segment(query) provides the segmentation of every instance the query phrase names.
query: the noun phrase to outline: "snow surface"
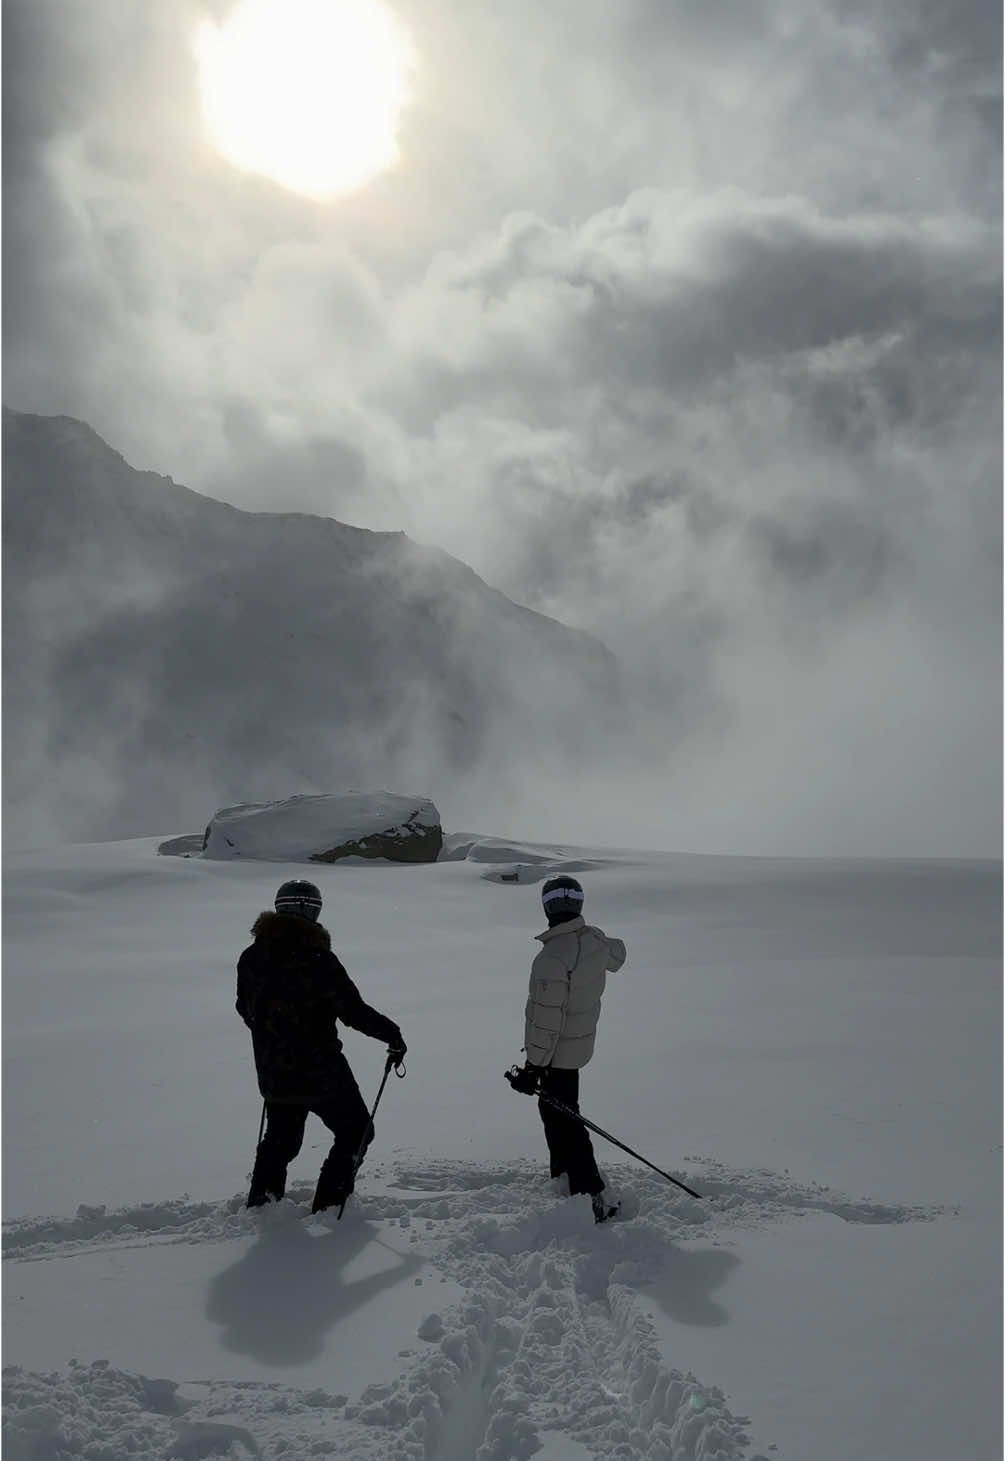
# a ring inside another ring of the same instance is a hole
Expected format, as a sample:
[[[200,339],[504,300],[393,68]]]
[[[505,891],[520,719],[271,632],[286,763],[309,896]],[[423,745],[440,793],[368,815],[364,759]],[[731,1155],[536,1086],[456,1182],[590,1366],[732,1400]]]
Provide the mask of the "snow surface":
[[[294,867],[156,856],[157,839],[8,855],[5,879],[4,1455],[7,1461],[147,1461],[217,1455],[391,1461],[658,1461],[940,1461],[1000,1454],[1001,866],[983,863],[814,862],[678,856],[539,846],[457,835],[438,864],[318,866],[333,943],[370,1001],[400,1021],[410,1045],[406,1080],[390,1082],[377,1118],[377,1138],[342,1224],[308,1212],[326,1133],[312,1120],[286,1203],[259,1215],[242,1208],[260,1112],[247,1033],[233,1010],[234,962],[255,916]],[[595,1059],[583,1075],[583,1111],[704,1194],[696,1201],[598,1138],[600,1164],[623,1197],[622,1217],[601,1229],[548,1178],[536,1109],[501,1080],[519,1052],[540,881],[558,867],[581,869],[590,918],[628,941],[629,963],[607,992]],[[350,1031],[345,1044],[366,1096],[375,1094],[384,1051]]]
[[[274,861],[303,860],[316,853],[389,831],[412,836],[412,828],[432,828],[440,825],[440,815],[430,799],[385,792],[347,792],[327,795],[297,795],[281,801],[259,804],[245,804],[218,810],[210,821],[204,857],[220,859],[243,857]]]

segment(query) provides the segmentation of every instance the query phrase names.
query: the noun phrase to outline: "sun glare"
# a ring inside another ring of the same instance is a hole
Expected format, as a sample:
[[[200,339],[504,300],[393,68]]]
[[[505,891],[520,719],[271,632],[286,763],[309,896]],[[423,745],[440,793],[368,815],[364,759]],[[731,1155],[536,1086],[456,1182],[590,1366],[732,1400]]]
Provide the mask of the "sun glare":
[[[244,0],[222,25],[204,21],[195,39],[205,120],[218,149],[236,166],[266,176],[295,191],[323,198],[351,189],[398,160],[397,131],[399,113],[407,97],[410,57],[408,41],[389,10],[378,0]]]

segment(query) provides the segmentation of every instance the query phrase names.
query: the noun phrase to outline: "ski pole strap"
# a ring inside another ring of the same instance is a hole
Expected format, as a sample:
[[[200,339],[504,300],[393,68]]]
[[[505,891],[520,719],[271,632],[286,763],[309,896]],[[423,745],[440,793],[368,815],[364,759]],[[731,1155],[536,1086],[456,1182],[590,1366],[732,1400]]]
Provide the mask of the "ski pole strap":
[[[701,1194],[661,1169],[646,1158],[572,1108],[550,1096],[540,1093],[539,1098],[572,1119],[579,1121],[585,1126],[638,1160],[673,1184],[677,1186],[696,1199],[701,1199]]]

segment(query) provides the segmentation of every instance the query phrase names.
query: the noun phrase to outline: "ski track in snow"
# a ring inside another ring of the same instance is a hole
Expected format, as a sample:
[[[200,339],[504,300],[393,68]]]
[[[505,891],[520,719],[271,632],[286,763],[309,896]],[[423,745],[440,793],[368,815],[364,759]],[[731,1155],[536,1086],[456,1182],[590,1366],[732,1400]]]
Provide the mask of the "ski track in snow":
[[[638,1299],[650,1280],[675,1274],[682,1312],[716,1323],[716,1291],[734,1263],[729,1233],[822,1211],[854,1223],[897,1223],[934,1218],[936,1210],[859,1201],[770,1172],[739,1172],[695,1158],[691,1181],[706,1195],[701,1203],[638,1168],[608,1167],[608,1182],[623,1195],[621,1217],[595,1228],[586,1198],[564,1200],[534,1162],[517,1162],[499,1170],[452,1160],[375,1165],[343,1222],[406,1230],[417,1255],[464,1288],[466,1298],[451,1310],[428,1313],[414,1335],[403,1335],[403,1369],[392,1382],[369,1387],[358,1399],[264,1381],[146,1378],[97,1359],[55,1374],[4,1370],[4,1446],[6,1461],[154,1461],[214,1456],[280,1458],[338,1456],[350,1461],[523,1461],[538,1452],[633,1461],[752,1461],[745,1417],[731,1414],[722,1391],[667,1363]],[[232,1240],[306,1221],[331,1224],[331,1217],[309,1219],[310,1188],[300,1186],[276,1210],[250,1215],[241,1195],[216,1203],[176,1200],[115,1211],[82,1207],[74,1217],[27,1219],[4,1225],[6,1262],[55,1262],[101,1245],[136,1246]]]

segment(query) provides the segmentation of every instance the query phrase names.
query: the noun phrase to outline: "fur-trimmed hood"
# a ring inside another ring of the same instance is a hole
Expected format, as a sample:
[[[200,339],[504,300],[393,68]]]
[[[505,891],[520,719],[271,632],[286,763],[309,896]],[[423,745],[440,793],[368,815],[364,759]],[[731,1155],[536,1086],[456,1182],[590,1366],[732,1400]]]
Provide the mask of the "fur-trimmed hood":
[[[322,924],[309,921],[296,915],[286,914],[265,910],[260,913],[252,927],[251,932],[256,940],[273,940],[331,949],[330,934]]]

